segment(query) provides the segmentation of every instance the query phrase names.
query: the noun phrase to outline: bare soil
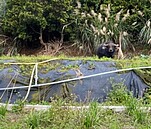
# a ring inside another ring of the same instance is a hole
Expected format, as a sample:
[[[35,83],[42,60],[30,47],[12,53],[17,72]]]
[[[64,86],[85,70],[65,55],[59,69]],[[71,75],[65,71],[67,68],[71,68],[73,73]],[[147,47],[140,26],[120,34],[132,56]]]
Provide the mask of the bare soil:
[[[37,56],[40,55],[48,55],[53,56],[62,55],[60,54],[67,56],[73,57],[74,56],[92,56],[96,54],[87,53],[83,50],[74,45],[64,45],[59,51],[54,54],[53,53],[52,51],[46,52],[44,52],[44,48],[31,49],[29,48],[22,48],[20,52],[20,55],[28,55],[26,56],[33,55]],[[135,47],[135,49],[129,48],[127,50],[123,51],[125,59],[126,58],[131,58],[135,56],[146,55],[151,55],[151,50],[149,49],[148,49],[141,47]]]
[[[64,42],[64,43],[60,45],[62,46],[58,46],[58,42],[56,41],[57,42],[48,43],[49,47],[50,47],[49,51],[45,51],[44,48],[44,47],[33,48],[20,46],[21,49],[19,50],[14,47],[13,42],[10,38],[6,36],[0,35],[0,42],[3,42],[3,44],[0,44],[2,46],[0,46],[2,50],[0,50],[0,54],[4,54],[9,56],[10,55],[17,54],[17,50],[18,51],[20,55],[25,55],[29,56],[30,55],[45,55],[56,56],[61,54],[72,57],[73,56],[92,56],[96,54],[94,53],[87,52],[83,49],[85,48],[81,48],[76,45],[72,45],[74,44]],[[124,55],[125,58],[129,58],[143,54],[144,55],[151,55],[151,46],[143,46],[141,43],[139,46],[135,46],[135,48],[133,45],[129,46],[130,47],[123,51]]]
[[[51,50],[47,52],[44,51],[44,48],[41,47],[36,49],[25,48],[25,47],[21,49],[19,54],[22,55],[28,55],[26,56],[33,55],[37,55],[35,56],[40,55],[46,55],[55,56],[63,54],[64,55],[73,57],[71,56],[84,56],[86,55],[83,50],[82,50],[76,46],[74,45],[63,45],[61,49],[57,52],[54,54],[53,54]],[[92,54],[86,54],[90,56]],[[54,52],[56,51],[54,50],[53,50]]]

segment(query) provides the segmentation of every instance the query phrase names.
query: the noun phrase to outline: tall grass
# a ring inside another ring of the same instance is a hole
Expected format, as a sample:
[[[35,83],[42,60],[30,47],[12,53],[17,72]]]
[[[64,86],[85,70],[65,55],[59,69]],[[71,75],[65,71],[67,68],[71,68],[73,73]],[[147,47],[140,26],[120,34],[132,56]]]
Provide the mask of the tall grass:
[[[151,45],[151,22],[149,19],[141,30],[139,35],[140,37],[140,39],[143,44],[147,44]]]
[[[137,99],[132,96],[132,94],[128,95],[130,96],[128,100],[127,98],[127,102],[124,104],[127,106],[127,110],[126,110],[128,114],[128,115],[132,116],[132,117],[134,121],[134,122],[139,123],[147,123],[147,119],[149,118],[149,114],[143,110],[139,108],[142,107],[143,107],[143,103],[141,99]]]
[[[7,109],[6,106],[1,106],[0,109],[0,117],[5,117],[6,113],[7,113]]]
[[[132,93],[132,92],[129,91],[125,88],[127,87],[122,84],[124,83],[116,83],[118,84],[113,84],[113,90],[109,93],[107,101],[109,101],[111,105],[117,105],[115,104],[121,105],[125,105],[126,107],[126,111],[127,115],[131,116],[135,124],[136,123],[148,123],[148,119],[150,119],[149,116],[148,112],[145,111],[140,108],[145,106],[144,105],[143,98],[135,98]]]
[[[92,128],[101,129],[108,129],[135,128],[140,129],[144,128],[148,128],[151,127],[151,117],[148,113],[143,110],[140,109],[141,106],[143,106],[142,100],[134,98],[125,88],[123,88],[124,84],[118,83],[120,84],[114,84],[115,88],[113,88],[113,89],[109,95],[108,101],[112,102],[111,105],[114,103],[115,104],[121,104],[127,106],[127,107],[126,111],[117,113],[112,110],[105,110],[101,108],[99,103],[95,102],[91,102],[88,109],[72,109],[63,107],[61,106],[66,105],[66,102],[62,100],[53,101],[51,104],[51,108],[49,110],[45,111],[34,111],[33,109],[30,111],[22,112],[19,114],[20,116],[18,120],[18,116],[14,121],[13,117],[13,121],[9,121],[8,116],[4,117],[3,121],[0,122],[0,128],[23,128],[21,129],[29,128],[34,129],[41,128],[70,129],[94,129]]]
[[[98,124],[100,119],[99,114],[99,110],[98,105],[95,101],[94,103],[91,103],[89,109],[86,111],[85,115],[84,124],[86,128],[90,128],[94,126],[92,125],[97,125]]]
[[[28,127],[32,129],[33,129],[37,128],[40,124],[41,116],[41,112],[31,112],[27,117],[25,121]]]
[[[99,12],[96,13],[93,9],[90,13],[83,13],[77,15],[81,15],[78,22],[77,23],[77,28],[79,28],[79,36],[80,42],[76,42],[81,45],[78,46],[83,46],[84,51],[86,52],[93,53],[98,46],[98,45],[109,40],[113,40],[117,43],[119,43],[119,36],[121,32],[123,36],[121,40],[122,44],[122,48],[125,49],[128,45],[130,42],[130,34],[128,34],[127,29],[125,25],[127,22],[127,20],[130,15],[129,10],[126,11],[128,12],[123,12],[125,11],[121,10],[116,14],[112,14],[112,9],[110,4],[106,5],[102,5]]]

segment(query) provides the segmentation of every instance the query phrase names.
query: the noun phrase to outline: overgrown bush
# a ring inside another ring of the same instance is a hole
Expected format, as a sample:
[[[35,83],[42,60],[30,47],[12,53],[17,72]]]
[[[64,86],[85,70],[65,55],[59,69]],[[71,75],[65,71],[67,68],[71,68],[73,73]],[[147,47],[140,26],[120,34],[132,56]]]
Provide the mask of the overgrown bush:
[[[98,47],[98,45],[109,40],[112,40],[116,42],[117,43],[119,43],[119,36],[121,32],[123,34],[122,39],[123,47],[125,48],[128,43],[130,43],[129,39],[130,37],[127,32],[128,31],[125,25],[126,23],[126,21],[130,14],[128,9],[125,15],[124,13],[124,16],[122,16],[123,12],[123,10],[121,10],[116,14],[112,14],[111,5],[109,4],[107,5],[101,5],[100,11],[97,13],[93,10],[92,9],[90,13],[81,13],[81,14],[78,25],[78,26],[82,27],[77,31],[80,31],[80,34],[79,32],[81,38],[80,42],[83,45],[85,49],[89,49],[92,52],[94,52],[96,47]]]
[[[114,1],[110,0],[106,1],[102,1],[98,2],[97,0],[96,0],[92,2],[88,1],[89,2],[82,2],[84,1],[77,2],[77,8],[76,10],[78,18],[77,27],[77,31],[79,35],[77,39],[81,41],[76,42],[79,43],[85,49],[87,49],[87,51],[93,51],[94,53],[96,46],[97,48],[98,44],[102,43],[108,40],[115,40],[116,43],[120,42],[119,41],[119,35],[121,31],[123,34],[122,41],[122,45],[123,49],[125,49],[130,45],[140,44],[139,35],[140,31],[143,27],[145,23],[149,18],[150,20],[150,2],[149,0],[145,1],[142,1],[142,0],[138,2],[138,0],[133,1],[131,0],[127,1],[125,0],[121,1],[121,0]],[[87,7],[89,4],[90,8],[88,9]],[[98,3],[99,5],[101,7],[98,7]]]
[[[150,45],[151,43],[151,24],[149,19],[141,30],[140,33],[139,37],[140,36],[141,43],[145,44],[146,43]]]

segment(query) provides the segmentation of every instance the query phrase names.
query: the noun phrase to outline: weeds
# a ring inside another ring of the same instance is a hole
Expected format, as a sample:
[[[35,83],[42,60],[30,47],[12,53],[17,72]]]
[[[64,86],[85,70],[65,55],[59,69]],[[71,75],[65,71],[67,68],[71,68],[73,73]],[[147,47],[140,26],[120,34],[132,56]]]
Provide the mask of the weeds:
[[[130,97],[127,88],[126,90],[126,86],[124,86],[123,82],[119,83],[113,83],[112,86],[113,89],[112,90],[108,95],[107,101],[111,103],[109,104],[116,105],[120,105],[118,104],[123,105],[124,105]]]
[[[151,22],[149,19],[141,30],[139,35],[140,37],[141,42],[145,44],[146,44],[146,43],[150,45],[151,43]]]
[[[12,111],[18,113],[22,111],[25,104],[26,103],[20,100],[18,100],[18,102],[17,100],[15,104],[12,108]]]
[[[33,129],[37,128],[40,124],[41,116],[41,112],[34,112],[32,111],[27,117],[25,121],[28,127],[32,129]]]
[[[139,123],[146,123],[147,121],[148,115],[149,114],[140,108],[141,107],[145,106],[143,104],[143,99],[138,99],[134,97],[133,96],[131,92],[128,92],[128,91],[124,85],[122,84],[124,83],[116,83],[118,84],[113,84],[113,90],[109,93],[107,101],[109,101],[111,105],[115,104],[122,105],[126,106],[126,110],[127,114],[133,118],[134,122]]]
[[[4,117],[6,114],[7,110],[6,106],[1,106],[0,109],[0,117]]]
[[[100,120],[99,116],[99,112],[98,105],[95,101],[94,103],[91,103],[89,108],[88,111],[86,111],[85,115],[84,124],[86,128],[89,128],[94,127],[92,126],[96,124],[99,123],[99,118]]]
[[[142,107],[143,107],[143,103],[141,99],[137,99],[132,96],[132,94],[128,95],[130,96],[128,100],[127,98],[126,107],[127,105],[127,110],[126,110],[128,114],[128,115],[132,116],[135,122],[138,123],[146,123],[148,117],[148,113],[146,112],[142,109],[139,108]]]

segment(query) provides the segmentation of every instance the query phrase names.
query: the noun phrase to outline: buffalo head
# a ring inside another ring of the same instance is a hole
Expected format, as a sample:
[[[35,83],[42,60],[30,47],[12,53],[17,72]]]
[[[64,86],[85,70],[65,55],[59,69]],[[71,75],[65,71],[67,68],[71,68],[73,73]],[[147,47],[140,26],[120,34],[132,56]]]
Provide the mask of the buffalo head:
[[[100,58],[104,56],[106,57],[113,58],[115,52],[117,47],[119,47],[119,45],[114,43],[115,42],[109,41],[100,45],[97,51],[97,56]]]

